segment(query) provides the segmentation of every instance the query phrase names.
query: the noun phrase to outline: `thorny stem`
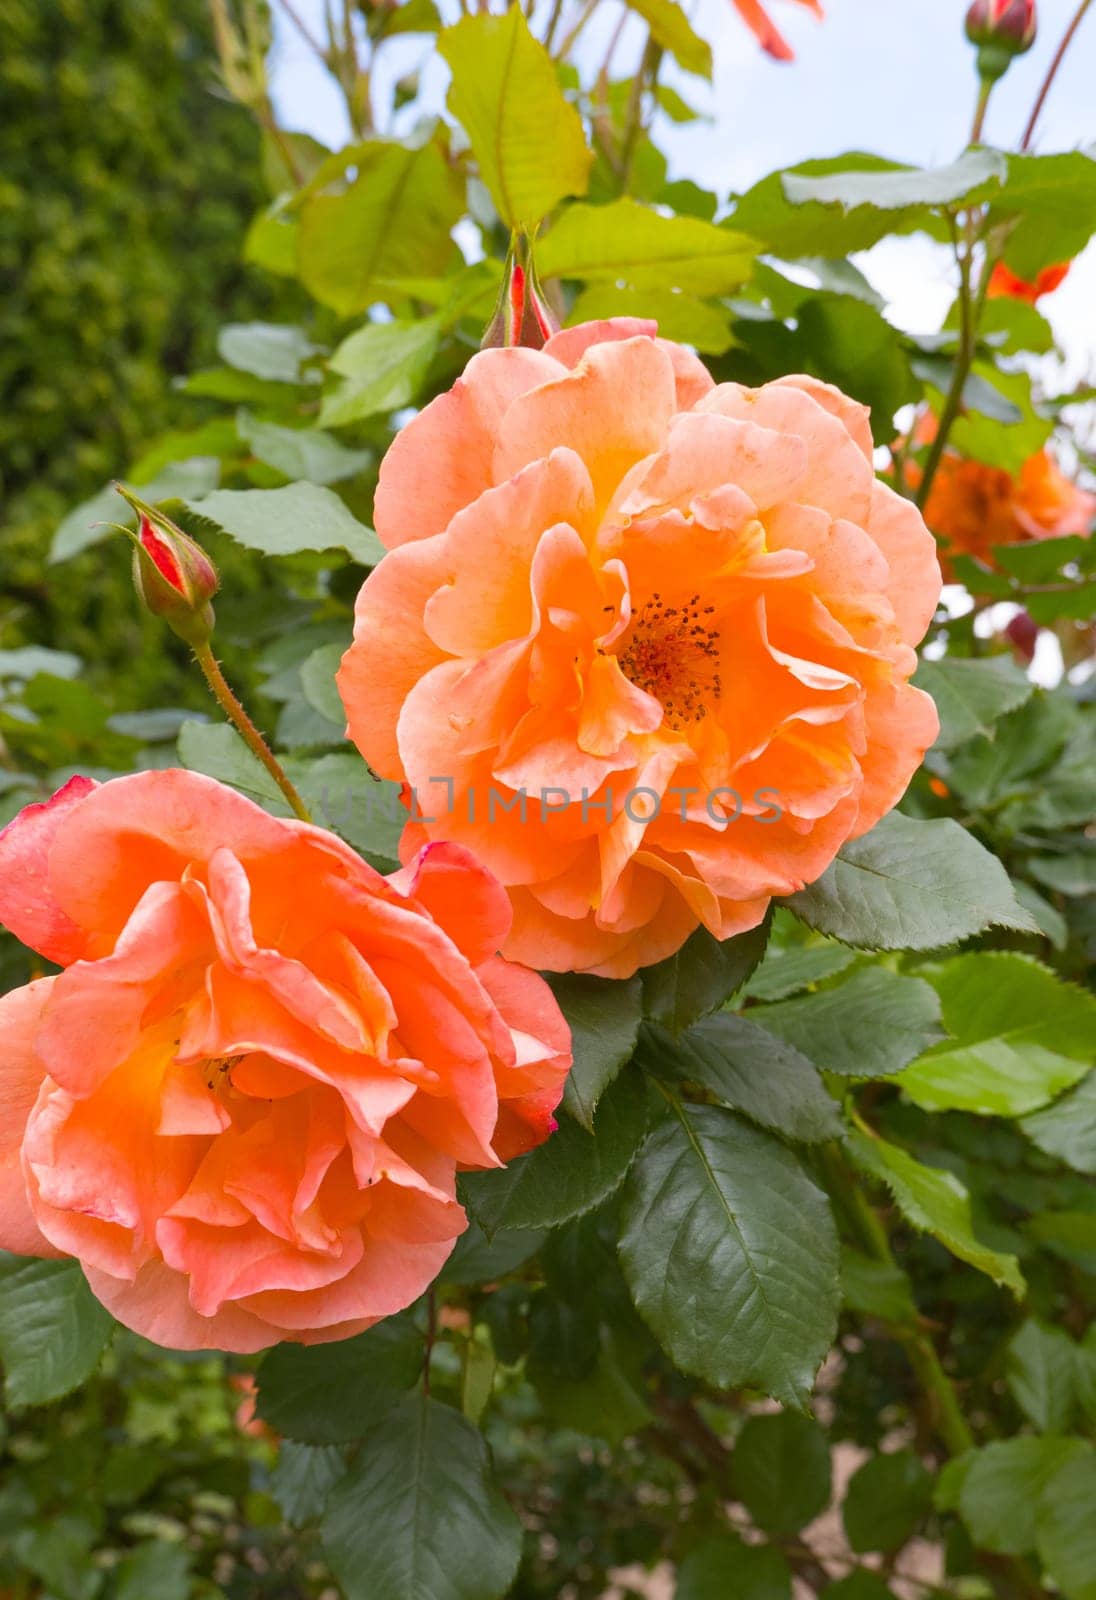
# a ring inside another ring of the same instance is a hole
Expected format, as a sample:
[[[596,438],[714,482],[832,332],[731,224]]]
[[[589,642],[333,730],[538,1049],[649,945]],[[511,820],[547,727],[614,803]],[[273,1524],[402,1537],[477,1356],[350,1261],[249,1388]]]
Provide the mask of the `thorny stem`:
[[[311,822],[312,818],[301,797],[225,678],[208,643],[194,649],[195,657],[217,702],[252,752],[263,765],[280,789],[296,816],[304,822]]]
[[[1036,100],[1020,145],[1021,151],[1027,151],[1030,147],[1038,122],[1048,95],[1067,52],[1085,15],[1090,8],[1093,0],[1081,0],[1079,7],[1067,29],[1051,63]]]

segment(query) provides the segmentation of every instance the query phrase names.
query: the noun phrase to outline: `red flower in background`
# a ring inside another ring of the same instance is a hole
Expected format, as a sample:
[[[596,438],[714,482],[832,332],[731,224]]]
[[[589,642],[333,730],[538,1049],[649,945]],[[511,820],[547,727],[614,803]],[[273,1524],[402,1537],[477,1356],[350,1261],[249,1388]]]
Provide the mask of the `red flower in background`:
[[[732,0],[733,5],[746,24],[755,35],[764,50],[777,60],[790,61],[794,59],[794,52],[773,23],[760,0]],[[798,0],[799,4],[806,6],[821,20],[824,14],[820,0]]]
[[[1071,262],[1054,264],[1039,271],[1034,279],[1030,281],[1018,276],[1003,262],[998,262],[992,271],[987,291],[987,298],[1011,298],[1034,304],[1042,297],[1055,291],[1065,279],[1070,270]]]

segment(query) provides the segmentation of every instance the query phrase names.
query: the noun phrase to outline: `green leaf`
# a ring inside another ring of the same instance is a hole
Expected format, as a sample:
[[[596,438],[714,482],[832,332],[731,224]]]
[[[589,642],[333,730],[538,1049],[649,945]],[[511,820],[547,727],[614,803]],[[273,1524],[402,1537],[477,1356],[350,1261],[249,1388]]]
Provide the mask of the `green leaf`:
[[[1077,1087],[1045,1109],[1024,1118],[1019,1124],[1040,1150],[1072,1167],[1075,1171],[1096,1177],[1096,1071],[1090,1071]]]
[[[764,1001],[782,1000],[844,971],[857,959],[851,949],[836,942],[816,940],[808,944],[794,944],[781,948],[774,941],[770,944],[760,965],[743,988],[744,997]]]
[[[672,0],[627,0],[628,7],[647,22],[653,40],[672,55],[685,70],[710,79],[712,72],[712,56],[710,47],[695,31],[681,7]]]
[[[48,559],[50,564],[61,562],[117,534],[113,523],[129,527],[135,520],[134,513],[119,496],[111,484],[69,512],[58,525],[51,544]],[[212,457],[199,456],[170,464],[140,487],[141,498],[154,505],[176,498],[200,498],[216,488],[220,475],[220,462]]]
[[[789,1406],[804,1407],[816,1371],[833,1339],[838,1302],[837,1237],[827,1200],[781,1142],[718,1107],[674,1104],[674,1115],[654,1130],[627,1180],[622,1211],[621,1261],[637,1307],[677,1366],[722,1388],[757,1386]]]
[[[1043,1433],[1060,1434],[1067,1432],[1074,1412],[1076,1396],[1077,1348],[1064,1329],[1049,1327],[1029,1317],[1009,1341],[1006,1368],[1008,1384],[1014,1399],[1029,1420]]]
[[[787,1537],[798,1532],[828,1507],[831,1490],[831,1468],[829,1440],[815,1419],[793,1412],[748,1417],[737,1439],[731,1461],[735,1497],[742,1501],[756,1526],[775,1537]]]
[[[540,42],[531,35],[520,6],[514,5],[501,16],[482,14],[466,17],[440,34],[437,49],[452,71],[452,80],[446,101],[448,109],[466,130],[482,177],[502,221],[509,227],[532,229],[566,196],[586,193],[591,159],[578,111],[565,100],[554,65]]]
[[[625,1176],[646,1130],[646,1095],[642,1078],[638,1072],[625,1072],[614,1081],[600,1101],[591,1132],[570,1117],[563,1119],[555,1133],[533,1151],[510,1162],[504,1170],[464,1174],[460,1191],[468,1210],[490,1239],[498,1230],[550,1228],[594,1208],[618,1188]]]
[[[1096,1276],[1096,1212],[1085,1210],[1056,1210],[1040,1212],[1028,1219],[1024,1226],[1025,1232],[1061,1258],[1078,1266],[1087,1273]]]
[[[529,1371],[545,1413],[555,1424],[606,1441],[613,1449],[652,1421],[652,1414],[642,1393],[642,1374],[629,1371],[636,1363],[625,1363],[618,1354],[618,1342],[604,1326],[600,1333],[600,1347],[596,1363],[592,1370],[580,1377],[569,1377],[532,1365]]]
[[[326,1346],[279,1345],[264,1358],[258,1370],[258,1416],[281,1434],[308,1444],[332,1444],[358,1439],[390,1412],[421,1376],[424,1358],[422,1337],[408,1313],[386,1319],[354,1338]]]
[[[549,974],[548,981],[572,1032],[573,1063],[565,1087],[563,1105],[567,1112],[589,1130],[593,1128],[593,1117],[600,1097],[634,1052],[641,1017],[641,982],[638,975],[623,981],[611,981],[580,974]]]
[[[940,1003],[930,985],[917,978],[899,975],[880,965],[862,966],[837,984],[806,996],[750,1010],[751,1019],[807,1056],[821,1070],[857,1077],[879,1077],[898,1072],[944,1035]]]
[[[306,482],[297,482],[278,489],[218,490],[197,503],[187,502],[187,507],[196,519],[212,523],[243,546],[271,555],[289,555],[304,552],[345,551],[353,560],[374,567],[386,553],[375,533],[357,520],[334,491]]]
[[[1005,261],[1020,276],[1031,281],[1043,267],[1069,260],[1081,252],[1096,229],[1096,162],[1088,152],[1077,151],[1044,155],[1009,155],[1008,178],[1004,189],[993,198],[988,224],[1006,223]]]
[[[725,308],[674,290],[623,288],[613,283],[591,285],[577,296],[568,319],[568,325],[625,315],[656,320],[661,336],[692,345],[701,353],[717,355],[726,351],[734,342],[730,324],[732,314]]]
[[[931,1050],[903,1074],[900,1086],[907,1097],[926,1110],[962,1110],[983,1115],[1019,1116],[1039,1109],[1082,1078],[1090,1066],[1096,1031],[1096,997],[1063,981],[1031,957],[1010,952],[979,952],[959,956],[923,973],[940,996],[945,1024],[954,1038]]]
[[[483,1231],[474,1221],[470,1221],[440,1275],[439,1281],[460,1285],[490,1282],[502,1277],[528,1260],[540,1247],[547,1236],[544,1230],[517,1230],[500,1232],[494,1239],[488,1240]]]
[[[802,355],[801,368],[832,383],[871,408],[873,433],[878,444],[888,444],[894,439],[894,416],[902,406],[922,399],[922,388],[911,367],[907,339],[873,306],[851,296],[815,293],[806,297],[796,311],[795,342]]]
[[[369,451],[348,449],[330,435],[317,429],[290,428],[263,421],[242,412],[236,420],[240,436],[249,446],[255,457],[291,479],[306,479],[315,484],[326,485],[353,477],[369,466],[372,457]]]
[[[818,177],[848,172],[889,174],[905,170],[899,164],[874,155],[856,152],[799,164],[789,173],[775,172],[735,199],[730,225],[759,241],[763,248],[789,261],[800,257],[838,259],[867,249],[891,232],[906,231],[905,219],[867,206],[848,213],[813,201],[792,203],[785,190],[788,177]],[[922,214],[915,210],[912,214],[915,225]]]
[[[872,1456],[856,1472],[850,1481],[842,1508],[843,1523],[851,1548],[858,1553],[871,1552],[891,1553],[900,1549],[914,1535],[929,1512],[932,1504],[932,1479],[922,1463],[910,1449]]]
[[[724,941],[718,941],[704,928],[698,928],[674,956],[641,970],[644,1015],[675,1034],[723,1005],[742,985],[762,960],[769,937],[771,918],[767,916],[758,927]]]
[[[346,1474],[347,1462],[344,1451],[333,1445],[310,1445],[287,1439],[280,1444],[277,1463],[270,1476],[270,1492],[290,1526],[298,1527],[321,1516],[331,1489]]]
[[[300,668],[300,680],[306,699],[324,717],[337,724],[345,720],[345,713],[335,680],[335,675],[350,640],[321,645],[305,659]]]
[[[809,926],[853,946],[889,950],[931,950],[962,940],[992,925],[1037,932],[1035,923],[1019,904],[1001,863],[952,819],[915,820],[893,811],[861,838],[847,844],[821,879],[784,902]]]
[[[93,1296],[76,1261],[36,1260],[0,1254],[0,1358],[4,1367],[6,1404],[13,1409],[58,1399],[86,1381],[95,1370],[114,1329],[114,1321]]]
[[[921,660],[913,682],[935,700],[940,716],[940,729],[935,748],[950,750],[980,734],[988,735],[999,717],[1021,705],[1031,694],[1034,687],[1027,675],[1008,657],[1000,656],[982,660],[945,657],[936,661]]]
[[[120,1560],[115,1571],[115,1585],[111,1591],[113,1600],[188,1600],[192,1593],[191,1556],[185,1545],[160,1541],[141,1544]]]
[[[219,332],[217,343],[218,354],[229,366],[264,379],[291,384],[318,381],[318,372],[307,373],[303,370],[306,363],[321,353],[321,347],[313,343],[300,328],[289,325],[256,322],[245,324],[226,324]]]
[[[756,1024],[752,1012],[749,1018],[722,1014],[704,1019],[677,1037],[649,1024],[644,1030],[637,1059],[645,1069],[672,1082],[691,1081],[704,1087],[725,1107],[741,1112],[756,1123],[797,1141],[817,1142],[840,1137],[844,1127],[837,1105],[826,1091],[812,1063],[796,1049],[777,1040]]]
[[[1039,882],[1054,891],[1069,897],[1080,897],[1096,894],[1096,851],[1053,856],[1031,857],[1027,863],[1028,871]]]
[[[484,1325],[479,1336],[474,1335],[466,1340],[463,1353],[461,1384],[461,1408],[464,1415],[477,1427],[492,1395],[498,1364],[487,1329]]]
[[[894,1593],[877,1572],[861,1567],[855,1569],[845,1577],[827,1586],[821,1593],[821,1600],[895,1600]]]
[[[1044,1486],[1036,1515],[1036,1542],[1039,1555],[1049,1575],[1067,1600],[1096,1600],[1096,1517],[1092,1514],[1096,1501],[1096,1452],[1075,1453],[1064,1462]]]
[[[747,1545],[730,1533],[713,1535],[697,1545],[686,1557],[679,1570],[674,1600],[791,1600],[792,1592],[791,1574],[782,1554],[771,1545]]]
[[[478,1430],[452,1408],[420,1394],[410,1398],[368,1434],[353,1468],[332,1490],[322,1528],[325,1551],[348,1600],[495,1600],[507,1593],[519,1563],[522,1536],[519,1522],[491,1478],[487,1448]]]
[[[1043,1489],[1065,1463],[1089,1451],[1080,1440],[1026,1437],[995,1441],[971,1453],[958,1496],[959,1513],[978,1547],[1001,1555],[1020,1555],[1036,1548],[1036,1511]]]
[[[566,210],[537,249],[537,260],[541,276],[625,282],[638,289],[675,289],[703,297],[727,294],[750,276],[757,247],[752,239],[694,217],[665,216],[627,197],[599,206],[576,204]]]
[[[381,281],[442,273],[457,252],[449,233],[464,211],[464,183],[434,139],[418,148],[379,140],[347,148],[336,158],[340,172],[352,163],[358,171],[355,181],[342,193],[320,193],[319,184],[332,175],[322,170],[314,186],[304,192],[298,233],[298,264],[301,281],[314,297],[344,317],[363,312],[377,296]]]
[[[233,727],[226,725],[186,720],[179,731],[178,740],[179,758],[183,766],[236,788],[274,814],[284,816],[290,815],[288,804],[270,775],[248,748]]]
[[[847,1149],[857,1167],[886,1186],[902,1214],[916,1229],[931,1233],[952,1253],[1021,1297],[1025,1287],[1016,1257],[993,1250],[976,1238],[972,1220],[970,1195],[958,1178],[949,1171],[925,1166],[900,1147],[876,1137],[870,1137],[854,1128],[849,1131]]]
[[[329,370],[342,381],[323,398],[319,421],[324,428],[342,426],[404,407],[416,399],[436,353],[442,333],[439,318],[425,318],[417,322],[370,323],[358,329],[339,345],[329,362]]]
[[[393,782],[376,780],[356,752],[333,752],[321,756],[286,761],[287,770],[317,823],[334,831],[382,872],[396,871],[399,864],[399,842],[408,814],[400,799],[400,786]]]
[[[916,1323],[917,1310],[908,1276],[899,1266],[866,1256],[849,1247],[843,1247],[841,1258],[842,1297],[845,1305],[863,1316],[874,1317],[901,1325]]]
[[[845,214],[866,206],[888,213],[953,206],[962,200],[970,204],[987,199],[999,188],[1007,173],[1007,161],[999,152],[983,148],[970,150],[951,165],[935,169],[904,168],[885,171],[846,170],[816,177],[785,173],[782,186],[789,202],[798,205],[810,203],[839,207]]]

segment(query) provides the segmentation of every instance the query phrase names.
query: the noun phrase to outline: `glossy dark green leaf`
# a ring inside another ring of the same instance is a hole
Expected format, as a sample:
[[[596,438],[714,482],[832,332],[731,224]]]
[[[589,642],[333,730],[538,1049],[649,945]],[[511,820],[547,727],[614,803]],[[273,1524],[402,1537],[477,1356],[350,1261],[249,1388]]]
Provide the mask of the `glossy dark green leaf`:
[[[767,916],[757,928],[722,942],[717,940],[705,929],[699,928],[674,956],[642,970],[643,1007],[646,1017],[673,1032],[678,1032],[721,1006],[736,993],[760,962],[768,941],[771,919]]]
[[[639,976],[617,982],[578,974],[551,974],[547,979],[572,1031],[573,1064],[565,1087],[563,1105],[567,1112],[590,1130],[599,1098],[633,1053],[642,1013],[642,990]]]
[[[461,1195],[468,1210],[490,1239],[499,1230],[552,1228],[599,1205],[623,1180],[647,1129],[646,1090],[640,1073],[628,1069],[615,1080],[600,1101],[591,1132],[569,1117],[562,1118],[556,1131],[533,1151],[510,1162],[506,1169],[465,1174],[461,1182]]]
[[[872,1551],[887,1553],[899,1550],[915,1534],[930,1511],[932,1503],[932,1481],[929,1473],[912,1450],[904,1449],[871,1457],[855,1473],[849,1483],[842,1509],[845,1531],[852,1549],[858,1553]]]
[[[521,1554],[521,1525],[492,1479],[487,1447],[479,1431],[457,1411],[420,1393],[409,1398],[368,1434],[352,1469],[332,1490],[322,1528],[324,1549],[348,1600],[497,1600],[509,1590]]]
[[[723,1013],[703,1019],[687,1031],[676,1036],[649,1024],[643,1031],[637,1060],[645,1069],[673,1083],[692,1082],[701,1085],[723,1105],[792,1140],[815,1142],[840,1137],[844,1127],[837,1105],[825,1089],[814,1066],[798,1050],[771,1035],[752,1019]]]
[[[680,1105],[650,1136],[627,1181],[622,1208],[621,1261],[637,1307],[677,1366],[722,1388],[756,1386],[791,1406],[802,1406],[835,1331],[839,1287],[837,1237],[827,1201],[783,1144],[727,1111],[711,1106]]]
[[[957,942],[994,925],[1028,931],[1036,929],[1032,920],[1018,903],[1002,863],[952,819],[915,820],[893,811],[865,836],[844,846],[834,863],[818,881],[785,902],[809,926],[859,948],[931,950]]]
[[[287,1439],[280,1444],[277,1462],[271,1474],[270,1492],[290,1526],[296,1527],[319,1518],[322,1514],[331,1490],[347,1470],[347,1459],[344,1451],[333,1445],[310,1445]]]
[[[749,1417],[735,1443],[732,1468],[735,1497],[742,1501],[756,1526],[773,1536],[784,1537],[797,1533],[828,1507],[831,1490],[830,1448],[825,1432],[814,1419],[792,1411]]]
[[[6,1404],[12,1408],[41,1404],[61,1397],[85,1382],[95,1371],[116,1324],[93,1296],[77,1262],[29,1259],[0,1253],[0,1359],[4,1368]]]
[[[330,1345],[304,1346],[286,1344],[277,1347],[264,1358],[259,1370],[258,1415],[280,1433],[309,1444],[333,1444],[359,1438],[399,1402],[420,1377],[423,1364],[423,1338],[408,1313],[386,1319],[354,1338]]]
[[[731,1533],[710,1536],[688,1553],[680,1566],[674,1600],[791,1600],[792,1589],[791,1573],[782,1555],[772,1545],[747,1545]]]
[[[931,1045],[945,1037],[939,998],[929,984],[917,978],[900,975],[883,966],[864,966],[839,982],[815,993],[751,1010],[751,1019],[808,1057],[820,1069],[848,1076],[877,1077],[899,1072]]]

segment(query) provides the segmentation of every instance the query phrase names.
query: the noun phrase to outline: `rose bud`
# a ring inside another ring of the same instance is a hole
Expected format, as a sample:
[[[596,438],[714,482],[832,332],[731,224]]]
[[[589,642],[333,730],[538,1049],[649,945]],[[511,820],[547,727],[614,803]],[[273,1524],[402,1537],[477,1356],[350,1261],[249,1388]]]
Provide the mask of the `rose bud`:
[[[167,517],[118,484],[116,489],[138,514],[137,531],[126,530],[134,545],[134,581],[139,597],[150,612],[166,621],[175,633],[195,649],[207,643],[214,627],[214,614],[210,601],[220,585],[216,569],[202,548]]]
[[[978,70],[984,80],[993,81],[1002,76],[1015,56],[1022,54],[1030,49],[1036,37],[1037,21],[1035,0],[974,0],[967,11],[965,27],[968,39],[978,47]]]
[[[537,278],[530,240],[522,233],[516,233],[509,251],[496,309],[480,344],[483,349],[505,346],[521,346],[540,350],[549,338],[559,330],[559,323],[544,297]]]

